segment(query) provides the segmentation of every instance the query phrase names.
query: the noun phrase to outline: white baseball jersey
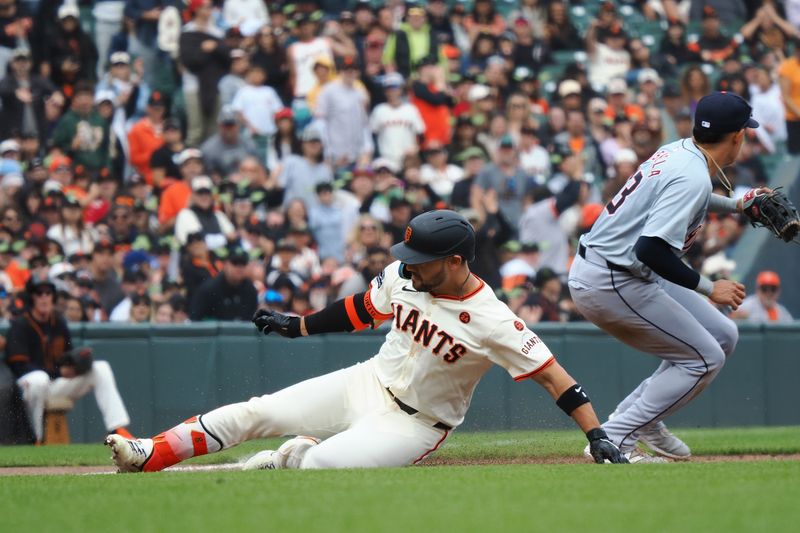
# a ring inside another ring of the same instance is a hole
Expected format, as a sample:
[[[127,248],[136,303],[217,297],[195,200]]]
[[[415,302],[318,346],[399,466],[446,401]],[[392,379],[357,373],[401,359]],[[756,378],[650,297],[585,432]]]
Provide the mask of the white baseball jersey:
[[[372,281],[365,297],[367,309],[376,321],[392,320],[391,329],[375,360],[379,380],[400,400],[423,413],[454,427],[462,422],[477,383],[493,363],[502,366],[517,382],[531,377],[553,363],[554,357],[544,343],[504,304],[497,299],[492,289],[481,280],[478,288],[460,298],[415,291],[410,280],[402,278],[399,273],[401,264],[397,260]],[[355,311],[351,309],[350,316],[355,316]]]
[[[583,244],[593,249],[606,260],[625,267],[635,274],[648,279],[654,277],[650,269],[640,262],[635,255],[634,246],[640,236],[659,237],[669,244],[678,255],[683,255],[692,245],[705,220],[712,187],[706,159],[690,137],[663,146],[641,165],[612,200],[608,203],[589,233],[581,239]]]
[[[305,97],[317,81],[313,73],[313,69],[315,61],[322,56],[327,57],[332,63],[334,59],[332,49],[328,40],[322,37],[317,37],[308,42],[298,41],[291,44],[288,49],[291,61],[293,62],[295,73],[294,97]]]

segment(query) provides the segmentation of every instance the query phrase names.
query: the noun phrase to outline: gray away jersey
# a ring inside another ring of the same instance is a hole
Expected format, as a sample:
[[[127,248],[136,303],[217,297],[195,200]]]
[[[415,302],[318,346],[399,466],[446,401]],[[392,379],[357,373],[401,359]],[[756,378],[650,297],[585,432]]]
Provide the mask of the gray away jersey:
[[[647,160],[641,164],[625,185],[605,207],[589,233],[582,238],[582,243],[594,250],[608,261],[626,267],[634,274],[650,279],[654,274],[636,258],[633,248],[640,236],[659,237],[668,243],[680,257],[691,247],[704,222],[712,188],[706,160],[690,137],[662,146]]]

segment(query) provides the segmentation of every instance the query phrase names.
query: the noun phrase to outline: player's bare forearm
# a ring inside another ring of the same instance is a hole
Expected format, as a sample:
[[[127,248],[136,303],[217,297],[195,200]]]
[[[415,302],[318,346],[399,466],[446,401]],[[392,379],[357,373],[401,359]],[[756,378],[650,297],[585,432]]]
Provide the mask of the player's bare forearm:
[[[555,362],[546,369],[533,377],[534,381],[541,385],[551,396],[554,400],[558,401],[565,392],[577,383],[558,362]],[[600,423],[593,409],[591,403],[586,403],[572,410],[570,415],[584,433],[600,426]]]

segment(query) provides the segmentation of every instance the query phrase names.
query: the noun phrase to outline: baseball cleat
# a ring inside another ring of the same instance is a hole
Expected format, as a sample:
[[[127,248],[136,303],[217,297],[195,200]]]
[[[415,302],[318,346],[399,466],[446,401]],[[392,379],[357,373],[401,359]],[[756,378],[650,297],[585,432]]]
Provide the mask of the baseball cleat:
[[[152,439],[128,439],[116,434],[111,434],[106,437],[104,444],[112,449],[112,459],[117,467],[119,473],[141,472],[145,464],[151,456],[153,452],[154,446]]]
[[[277,469],[278,467],[275,460],[276,451],[272,450],[265,450],[255,454],[255,455],[249,458],[242,466],[242,470],[268,470]]]
[[[661,457],[651,455],[638,448],[632,448],[632,450],[623,454],[631,464],[638,463],[644,464],[647,463],[661,464],[670,462]]]
[[[663,423],[657,423],[649,427],[643,428],[638,434],[640,441],[645,444],[653,451],[660,455],[670,458],[680,460],[688,460],[691,456],[691,452],[689,447],[681,440],[672,433],[669,430]]]

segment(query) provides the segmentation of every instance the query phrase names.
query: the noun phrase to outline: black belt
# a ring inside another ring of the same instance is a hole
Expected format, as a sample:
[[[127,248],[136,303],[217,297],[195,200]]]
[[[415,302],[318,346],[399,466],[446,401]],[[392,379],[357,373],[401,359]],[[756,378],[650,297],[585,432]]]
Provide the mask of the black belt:
[[[410,415],[416,415],[418,412],[418,410],[406,404],[396,397],[388,387],[386,389],[394,401],[402,411]],[[438,422],[433,425],[434,428],[446,431],[452,430],[452,427],[442,422]]]
[[[628,273],[631,272],[626,268],[606,260],[605,262],[607,267],[611,270]],[[578,254],[584,259],[586,259],[586,248],[583,244],[579,244]]]

